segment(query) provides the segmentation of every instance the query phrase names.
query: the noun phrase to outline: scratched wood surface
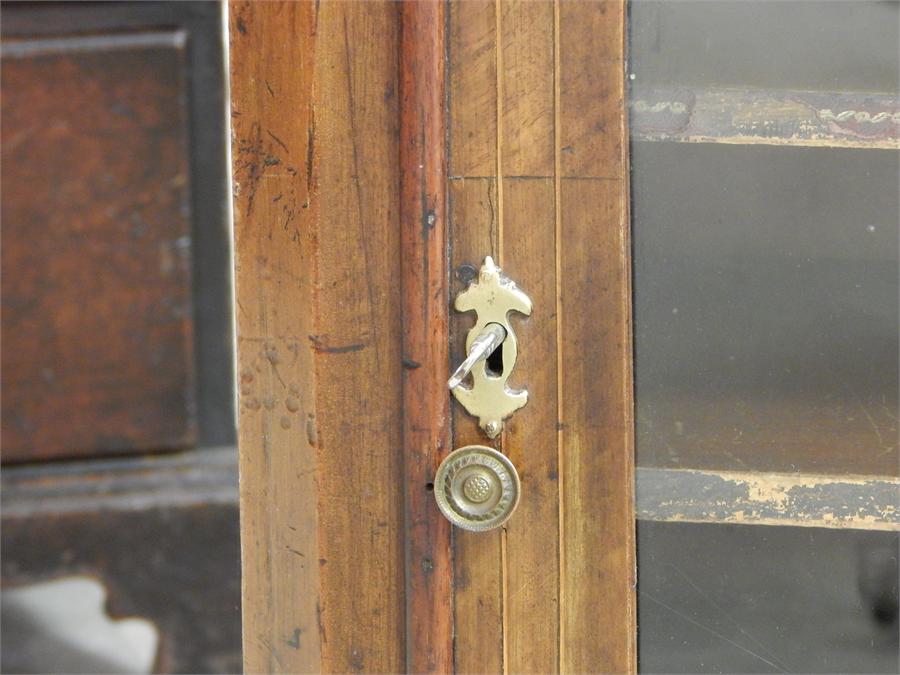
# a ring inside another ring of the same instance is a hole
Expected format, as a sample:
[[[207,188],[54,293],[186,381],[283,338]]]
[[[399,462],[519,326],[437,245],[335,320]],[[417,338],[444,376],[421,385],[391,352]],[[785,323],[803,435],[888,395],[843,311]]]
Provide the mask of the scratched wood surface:
[[[694,469],[671,469],[639,466],[636,470],[637,478],[636,506],[638,519],[671,522],[694,522],[775,525],[828,528],[896,531],[900,530],[900,514],[897,509],[900,480],[896,478],[842,474],[835,475],[741,471],[705,471]]]
[[[398,7],[386,2],[321,3],[233,3],[230,7],[236,277],[240,394],[240,441],[245,669],[249,672],[397,672],[404,671],[402,429],[400,287],[393,267],[399,251],[398,167],[398,131]]]
[[[618,2],[501,2],[451,2],[449,59],[451,261],[456,277],[465,280],[489,253],[534,301],[534,315],[515,324],[521,352],[512,383],[529,388],[530,403],[509,420],[499,445],[517,466],[524,491],[516,514],[499,534],[454,533],[456,668],[458,672],[623,672],[635,670],[633,499],[633,462],[626,150],[623,61],[624,5]],[[465,412],[454,406],[455,446],[486,442]],[[463,355],[460,344],[472,320],[458,316],[451,319],[455,360]]]
[[[558,19],[559,119],[558,208],[559,312],[562,373],[560,391],[562,506],[562,670],[566,672],[634,672],[636,668],[635,625],[636,621],[634,527],[634,443],[632,373],[628,161],[624,79],[625,2],[560,2]]]

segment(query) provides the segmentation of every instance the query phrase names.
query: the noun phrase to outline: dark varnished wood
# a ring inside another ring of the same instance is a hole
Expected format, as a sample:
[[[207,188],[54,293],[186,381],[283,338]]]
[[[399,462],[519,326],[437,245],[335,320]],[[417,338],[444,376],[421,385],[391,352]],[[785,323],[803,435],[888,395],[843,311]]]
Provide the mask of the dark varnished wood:
[[[442,458],[449,451],[448,332],[447,246],[444,117],[444,2],[419,0],[401,4],[400,107],[400,205],[403,329],[403,431],[406,558],[406,664],[408,672],[449,672],[452,664],[450,524],[437,510],[431,481]]]
[[[74,37],[5,43],[2,62],[3,282],[3,460],[8,461],[185,447],[196,439],[191,280],[191,236],[184,36],[172,31],[122,36]]]

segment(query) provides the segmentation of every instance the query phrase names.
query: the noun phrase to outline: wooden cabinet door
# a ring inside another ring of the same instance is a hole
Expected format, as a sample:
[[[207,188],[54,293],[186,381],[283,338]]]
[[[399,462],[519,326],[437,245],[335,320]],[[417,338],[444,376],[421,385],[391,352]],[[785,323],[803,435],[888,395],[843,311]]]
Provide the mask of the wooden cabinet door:
[[[620,0],[573,2],[457,1],[445,2],[233,2],[230,6],[232,120],[243,562],[244,660],[248,672],[632,672],[636,669],[632,392],[627,143],[624,109],[624,3]],[[450,308],[488,254],[531,296],[532,316],[514,321],[520,355],[510,383],[529,389],[529,403],[507,420],[502,434],[490,441],[451,396],[446,383],[450,367],[461,360],[471,317]],[[478,534],[452,528],[433,500],[435,470],[450,450],[469,444],[491,445],[514,462],[522,482],[519,509],[502,528]]]

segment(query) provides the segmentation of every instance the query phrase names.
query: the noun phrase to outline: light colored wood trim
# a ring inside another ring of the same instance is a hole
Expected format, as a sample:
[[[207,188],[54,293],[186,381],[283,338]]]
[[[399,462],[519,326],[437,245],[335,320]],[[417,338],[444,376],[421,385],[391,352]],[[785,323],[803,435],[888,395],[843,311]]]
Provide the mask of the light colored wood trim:
[[[249,672],[399,672],[405,669],[402,494],[402,374],[400,287],[392,264],[400,249],[398,218],[398,154],[398,14],[393,2],[232,2],[230,9],[236,292],[240,397],[239,427],[245,669]]]

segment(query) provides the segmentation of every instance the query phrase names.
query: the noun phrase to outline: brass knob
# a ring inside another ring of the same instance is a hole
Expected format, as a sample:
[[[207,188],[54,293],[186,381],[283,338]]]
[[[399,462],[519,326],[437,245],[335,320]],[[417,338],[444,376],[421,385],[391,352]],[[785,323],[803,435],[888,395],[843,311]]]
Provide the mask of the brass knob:
[[[441,512],[455,525],[463,529],[479,532],[497,528],[508,520],[518,504],[520,489],[519,477],[514,466],[506,456],[490,447],[471,445],[456,450],[446,457],[439,467],[435,479],[435,497]]]

